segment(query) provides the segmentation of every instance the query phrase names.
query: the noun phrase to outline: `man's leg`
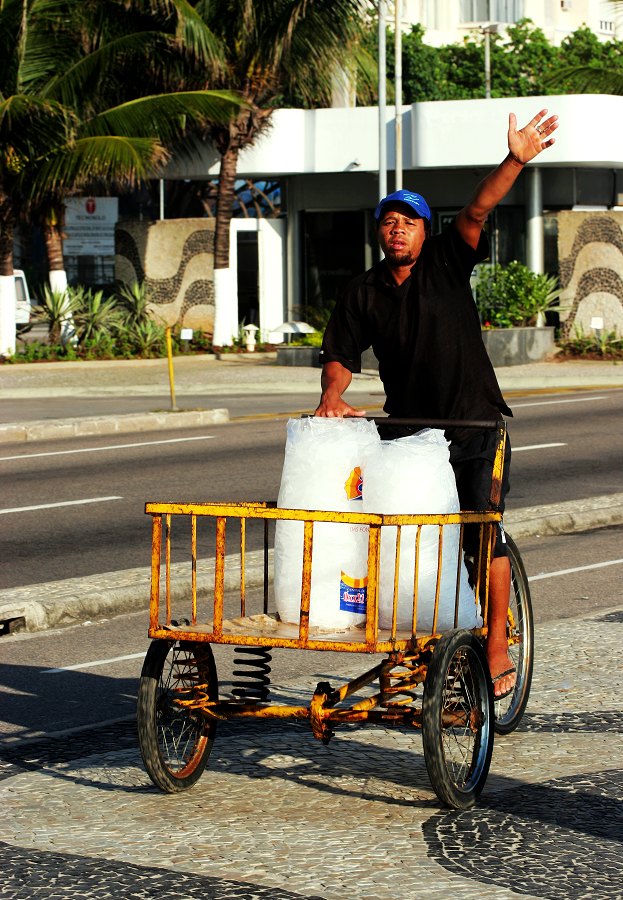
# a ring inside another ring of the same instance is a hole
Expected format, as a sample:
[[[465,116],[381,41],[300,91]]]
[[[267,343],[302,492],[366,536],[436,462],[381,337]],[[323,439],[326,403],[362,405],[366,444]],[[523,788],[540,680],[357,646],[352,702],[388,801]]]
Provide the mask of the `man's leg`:
[[[488,634],[486,644],[486,654],[492,679],[496,678],[501,673],[514,667],[508,652],[506,625],[510,595],[511,573],[509,557],[502,556],[492,559],[490,568],[488,622]],[[500,696],[510,691],[514,686],[517,674],[513,672],[494,682],[494,696]]]

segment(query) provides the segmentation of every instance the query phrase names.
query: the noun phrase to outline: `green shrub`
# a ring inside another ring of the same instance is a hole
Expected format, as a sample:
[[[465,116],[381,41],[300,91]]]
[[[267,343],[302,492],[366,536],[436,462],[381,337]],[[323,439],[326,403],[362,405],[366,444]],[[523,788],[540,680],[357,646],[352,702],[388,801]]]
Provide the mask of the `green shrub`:
[[[143,281],[140,283],[136,281],[128,285],[123,285],[118,288],[115,295],[118,307],[123,319],[128,325],[141,324],[153,320],[153,316],[150,312],[149,306],[151,301],[146,287]]]
[[[94,291],[80,287],[71,288],[73,317],[78,345],[85,347],[89,344],[105,338],[110,338],[118,329],[122,322],[117,301],[114,297],[105,298],[103,290]]]
[[[559,341],[559,345],[561,352],[568,356],[612,359],[623,359],[623,338],[615,331],[603,331],[598,334],[585,335],[581,327],[575,327],[574,332],[574,337]]]
[[[482,266],[479,271],[475,294],[477,307],[481,321],[485,327],[510,327],[531,326],[542,323],[541,319],[547,310],[560,309],[558,302],[561,293],[556,277],[536,273],[516,260],[505,266],[497,265],[489,266]]]
[[[64,344],[68,341],[73,331],[72,323],[77,304],[75,292],[70,288],[65,291],[52,290],[49,286],[45,286],[41,306],[37,314],[37,320],[46,323],[48,330],[48,342],[52,345]]]

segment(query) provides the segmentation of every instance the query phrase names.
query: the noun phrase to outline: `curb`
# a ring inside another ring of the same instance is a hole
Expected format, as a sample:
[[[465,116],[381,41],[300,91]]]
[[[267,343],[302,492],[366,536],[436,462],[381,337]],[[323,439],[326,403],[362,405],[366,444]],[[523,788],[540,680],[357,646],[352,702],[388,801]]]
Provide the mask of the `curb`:
[[[149,609],[151,569],[147,566],[126,570],[21,587],[0,591],[0,626],[4,624],[4,633],[20,630],[33,632],[83,623],[94,618],[108,617]],[[188,601],[191,587],[190,563],[177,563],[171,565],[171,602]],[[264,551],[252,551],[245,554],[245,581],[248,588],[264,584]],[[240,590],[240,554],[227,555],[224,582],[225,591]],[[197,592],[198,601],[211,595],[214,582],[214,559],[203,565],[201,580],[211,588],[199,588]],[[272,562],[272,551],[269,551],[269,563]]]
[[[78,417],[56,420],[0,424],[0,444],[26,442],[44,439],[50,440],[82,436],[145,432],[163,429],[190,428],[229,422],[229,410],[223,409],[199,410],[167,411],[136,414],[123,414],[114,416]]]
[[[148,609],[149,602],[151,569],[145,567],[0,591],[0,626],[5,634],[19,629],[30,632],[83,623],[94,618],[109,617]],[[623,492],[557,504],[509,510],[505,515],[505,525],[515,539],[585,531],[596,528],[623,524]],[[190,565],[185,562],[171,565],[171,598],[173,604],[178,600],[186,602],[190,591]],[[246,585],[256,587],[262,585],[264,574],[263,551],[251,551],[245,555]],[[225,591],[238,591],[240,581],[240,555],[227,555],[225,570]],[[211,596],[214,579],[214,560],[205,565],[201,580],[211,587],[198,590],[199,600]],[[273,557],[272,549],[269,553],[269,566]]]
[[[616,493],[550,505],[507,510],[504,515],[504,524],[508,531],[516,538],[579,532],[601,527],[623,524],[623,493]]]

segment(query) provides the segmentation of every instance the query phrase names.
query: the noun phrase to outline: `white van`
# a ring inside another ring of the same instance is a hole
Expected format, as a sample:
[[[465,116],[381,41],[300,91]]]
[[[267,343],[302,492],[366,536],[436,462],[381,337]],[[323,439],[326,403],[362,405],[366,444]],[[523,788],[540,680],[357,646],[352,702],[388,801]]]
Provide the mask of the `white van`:
[[[27,283],[24,272],[21,270],[14,269],[16,301],[16,309],[15,313],[16,329],[18,333],[29,330],[31,317],[32,306]]]

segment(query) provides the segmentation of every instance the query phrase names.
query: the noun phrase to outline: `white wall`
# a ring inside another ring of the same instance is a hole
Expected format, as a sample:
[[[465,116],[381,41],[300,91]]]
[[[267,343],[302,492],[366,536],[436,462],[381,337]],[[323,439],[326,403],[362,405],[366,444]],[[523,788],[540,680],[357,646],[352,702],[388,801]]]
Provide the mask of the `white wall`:
[[[427,102],[403,107],[403,160],[405,169],[487,167],[497,164],[505,154],[509,112],[516,112],[521,127],[544,106],[561,118],[555,146],[539,159],[539,165],[565,167],[623,168],[623,96],[597,95],[562,95],[558,96]],[[293,174],[378,172],[378,110],[374,107],[360,107],[355,109],[277,110],[272,117],[273,127],[240,155],[239,171],[240,177],[277,177]],[[203,160],[176,164],[175,177],[195,178],[216,177],[218,170],[212,151],[207,151]],[[394,108],[389,106],[386,113],[388,167],[392,170],[394,157]]]
[[[539,157],[538,165],[546,167],[572,166],[576,167],[623,168],[623,96],[595,95],[561,95],[542,97],[416,103],[411,118],[414,151],[408,167],[425,168],[480,166],[492,166],[500,162],[507,152],[508,113],[516,112],[519,128],[526,124],[540,109],[545,108],[559,116],[559,127],[555,134],[556,144]]]
[[[239,232],[258,232],[258,257],[259,333],[258,338],[276,343],[283,341],[283,335],[271,332],[273,328],[283,323],[286,316],[285,287],[285,267],[286,223],[285,219],[231,219],[230,240],[230,266],[232,290],[237,297],[237,236]],[[237,335],[240,318],[238,308],[233,306],[227,310],[227,327],[232,335]]]

